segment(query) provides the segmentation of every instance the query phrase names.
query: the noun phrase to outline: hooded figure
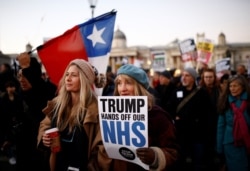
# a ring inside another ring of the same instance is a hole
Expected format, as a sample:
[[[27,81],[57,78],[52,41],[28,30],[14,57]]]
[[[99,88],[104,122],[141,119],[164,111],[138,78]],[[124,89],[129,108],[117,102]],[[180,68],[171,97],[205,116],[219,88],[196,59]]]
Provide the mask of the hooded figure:
[[[50,100],[55,96],[55,92],[51,92],[45,82],[41,77],[41,67],[36,58],[30,57],[28,53],[23,53],[18,56],[19,63],[21,67],[18,73],[18,80],[20,84],[20,92],[24,102],[25,114],[22,119],[22,128],[18,136],[17,141],[17,170],[27,170],[27,168],[30,170],[39,170],[44,171],[49,170],[48,161],[48,157],[46,158],[47,153],[39,151],[36,146],[37,142],[37,138],[38,130],[40,123],[45,117],[41,110],[46,106],[48,100]]]

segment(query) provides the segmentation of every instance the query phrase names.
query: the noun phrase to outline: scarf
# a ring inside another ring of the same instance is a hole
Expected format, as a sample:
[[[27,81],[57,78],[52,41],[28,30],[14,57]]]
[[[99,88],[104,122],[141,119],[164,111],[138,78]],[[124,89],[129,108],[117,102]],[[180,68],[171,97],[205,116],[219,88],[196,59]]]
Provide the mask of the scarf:
[[[249,155],[250,153],[250,135],[248,126],[244,117],[243,113],[245,110],[247,106],[247,101],[245,100],[243,100],[241,106],[238,108],[233,102],[230,104],[234,114],[234,121],[233,126],[234,124],[233,131],[234,141],[234,145],[237,146],[245,145],[247,149]]]

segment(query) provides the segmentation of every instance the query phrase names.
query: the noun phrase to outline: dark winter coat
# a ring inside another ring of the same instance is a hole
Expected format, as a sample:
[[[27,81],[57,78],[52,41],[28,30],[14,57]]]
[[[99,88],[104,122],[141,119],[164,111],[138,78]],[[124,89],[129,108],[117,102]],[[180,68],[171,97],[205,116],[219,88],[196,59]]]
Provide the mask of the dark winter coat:
[[[180,109],[178,113],[176,113],[177,106],[181,103],[182,100],[196,88],[196,86],[194,86],[192,90],[189,91],[185,89],[187,88],[181,86],[181,87],[177,88],[171,96],[171,98],[168,104],[167,108],[169,112],[173,117],[174,118],[179,117],[178,121],[175,118],[175,123],[177,131],[177,135],[180,142],[182,142],[186,144],[201,143],[207,143],[209,139],[209,134],[211,134],[210,125],[209,121],[211,120],[211,112],[212,106],[209,99],[208,93],[203,89],[199,89],[193,97]],[[177,94],[178,92],[182,92],[183,96],[178,98]]]
[[[173,124],[172,119],[168,113],[166,112],[161,108],[157,106],[154,106],[148,113],[148,127],[149,147],[156,147],[156,151],[158,158],[158,168],[152,169],[154,168],[150,168],[150,170],[155,170],[159,171],[162,170],[166,170],[176,161],[177,157],[178,145],[177,147],[175,132],[175,128]],[[113,167],[112,171],[144,171],[144,169],[138,165],[133,163],[119,160],[113,160]]]

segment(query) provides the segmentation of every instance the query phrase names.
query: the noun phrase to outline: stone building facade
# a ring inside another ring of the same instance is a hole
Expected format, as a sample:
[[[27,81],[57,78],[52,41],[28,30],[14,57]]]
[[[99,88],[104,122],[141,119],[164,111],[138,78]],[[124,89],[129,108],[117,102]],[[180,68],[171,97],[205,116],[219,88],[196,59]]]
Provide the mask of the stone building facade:
[[[109,64],[111,67],[113,72],[115,73],[119,67],[123,64],[128,63],[147,69],[151,68],[152,62],[152,52],[158,51],[165,52],[166,69],[179,69],[179,70],[183,69],[183,64],[178,43],[181,41],[177,39],[168,44],[161,46],[155,46],[151,47],[143,46],[133,46],[127,47],[127,39],[125,34],[118,28],[114,33],[114,35],[110,55]],[[209,67],[214,67],[216,61],[222,59],[226,57],[231,57],[231,69],[235,71],[237,64],[244,64],[248,68],[247,64],[250,59],[250,41],[247,43],[227,43],[226,36],[221,32],[218,37],[217,43],[215,43],[213,52],[212,57],[209,63]],[[0,64],[6,62],[12,64],[14,59],[18,54],[3,54],[0,50]],[[205,34],[203,33],[201,34],[197,34],[196,41],[205,38]],[[30,51],[33,47],[28,43],[26,46],[26,51]],[[32,55],[37,56],[36,53]]]
[[[151,68],[152,61],[151,56],[152,56],[152,52],[157,51],[164,51],[166,58],[166,69],[183,69],[183,63],[182,61],[178,43],[180,41],[177,39],[170,43],[164,46],[156,46],[152,47],[140,46],[127,47],[127,41],[126,36],[119,28],[115,31],[114,35],[110,57],[109,65],[112,67],[112,71],[115,72],[119,67],[121,65],[125,62],[126,63],[134,64],[139,66],[138,62],[142,68],[146,69]],[[215,67],[215,61],[228,57],[232,58],[231,59],[231,69],[235,71],[237,64],[244,64],[248,68],[247,64],[250,59],[250,43],[227,43],[226,36],[221,32],[218,37],[218,42],[214,44],[214,48],[211,59],[209,63],[209,67]],[[201,34],[197,34],[196,41],[205,38],[205,33]]]

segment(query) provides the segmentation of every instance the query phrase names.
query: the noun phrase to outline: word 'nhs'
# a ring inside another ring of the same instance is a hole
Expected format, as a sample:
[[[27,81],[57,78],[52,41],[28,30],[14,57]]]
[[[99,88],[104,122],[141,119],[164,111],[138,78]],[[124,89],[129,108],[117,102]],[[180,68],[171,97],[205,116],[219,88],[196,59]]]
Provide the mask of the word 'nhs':
[[[107,142],[111,141],[111,143],[116,144],[124,145],[130,146],[131,144],[137,147],[141,147],[145,146],[146,142],[146,140],[141,131],[145,130],[145,126],[143,122],[135,122],[131,123],[126,121],[127,122],[117,121],[111,121],[103,120],[102,123],[103,127],[104,141]],[[132,132],[136,136],[131,138]],[[123,142],[123,137],[125,140],[125,144]]]

